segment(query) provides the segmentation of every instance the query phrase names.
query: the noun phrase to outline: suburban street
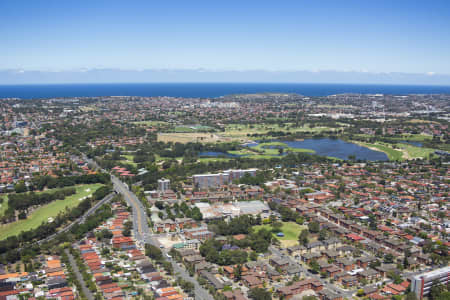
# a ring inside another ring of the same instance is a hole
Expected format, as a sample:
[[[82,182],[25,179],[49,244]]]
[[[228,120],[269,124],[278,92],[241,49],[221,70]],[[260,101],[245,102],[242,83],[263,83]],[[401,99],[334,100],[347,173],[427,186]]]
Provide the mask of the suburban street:
[[[127,202],[132,207],[133,215],[133,232],[136,240],[142,247],[146,243],[151,244],[159,248],[161,245],[153,235],[148,225],[146,211],[143,205],[133,192],[131,192],[125,184],[113,175],[111,175],[111,179],[114,185],[114,189],[119,193],[122,194]],[[213,298],[195,279],[188,274],[184,268],[179,266],[177,262],[167,256],[167,249],[162,249],[166,259],[172,264],[175,273],[178,274],[181,278],[194,284],[195,288],[195,300],[212,300]]]
[[[75,260],[74,258],[68,249],[66,249],[64,250],[67,255],[69,259],[70,264],[72,267],[76,277],[78,281],[81,285],[82,290],[84,294],[87,298],[89,300],[95,300],[95,298],[87,286],[79,270]]]
[[[292,257],[281,252],[278,248],[274,246],[270,246],[269,249],[272,253],[280,257],[287,259],[290,263],[290,264],[299,266],[300,269],[305,276],[309,278],[314,278],[319,280],[323,283],[326,288],[341,295],[346,298],[351,298],[355,292],[354,291],[341,289],[332,284],[329,283],[321,278],[316,274],[311,273],[308,269],[304,268],[299,262],[295,261]]]

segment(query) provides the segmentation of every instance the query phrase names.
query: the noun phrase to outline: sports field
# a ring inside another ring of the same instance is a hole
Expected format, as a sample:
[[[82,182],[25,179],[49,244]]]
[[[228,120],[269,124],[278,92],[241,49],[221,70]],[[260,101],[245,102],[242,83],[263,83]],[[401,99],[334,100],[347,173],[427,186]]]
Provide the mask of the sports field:
[[[0,241],[10,236],[18,235],[21,232],[36,228],[44,222],[49,221],[49,218],[54,218],[61,212],[69,208],[69,209],[77,206],[83,198],[87,197],[93,194],[96,190],[102,186],[102,184],[88,184],[76,186],[76,194],[67,197],[63,200],[57,200],[42,206],[37,209],[26,219],[3,225],[0,225]]]
[[[273,232],[273,236],[279,240],[284,247],[287,247],[298,244],[298,237],[301,231],[308,228],[306,227],[308,226],[298,224],[293,222],[283,222],[283,226],[281,227],[281,231],[284,235],[283,237],[279,237],[274,233]],[[256,231],[262,229],[260,228],[264,228],[271,231],[272,227],[270,223],[265,225],[257,225],[252,228]]]

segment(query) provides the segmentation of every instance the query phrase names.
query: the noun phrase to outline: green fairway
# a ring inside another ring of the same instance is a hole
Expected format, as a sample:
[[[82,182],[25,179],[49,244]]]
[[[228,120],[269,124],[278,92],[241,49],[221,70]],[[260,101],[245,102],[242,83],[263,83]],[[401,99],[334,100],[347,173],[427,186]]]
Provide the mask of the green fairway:
[[[168,123],[163,121],[139,121],[135,122],[132,122],[137,125],[152,126],[159,126],[168,125]]]
[[[380,151],[386,153],[390,161],[391,160],[400,161],[404,159],[403,156],[403,152],[398,150],[393,149],[392,147],[387,144],[383,143],[383,144],[376,142],[378,143],[368,143],[356,141],[352,141],[355,143],[376,151]]]
[[[225,161],[229,161],[234,158],[218,157],[200,157],[198,160],[201,162],[210,162]]]
[[[269,155],[278,155],[279,153],[279,148],[281,148],[286,152],[300,152],[315,153],[315,151],[311,149],[296,148],[290,147],[286,144],[282,142],[264,142],[266,143],[261,143],[255,146],[249,147],[253,149],[260,151],[264,151],[264,154]]]
[[[3,200],[0,204],[0,217],[4,215],[4,213],[8,207],[8,198],[5,194],[4,196],[0,196],[1,200],[2,198]]]
[[[36,228],[44,222],[48,221],[48,217],[56,217],[59,213],[64,211],[67,208],[74,208],[80,203],[80,199],[91,195],[99,188],[103,185],[101,184],[88,184],[76,186],[76,194],[67,197],[63,200],[57,200],[42,206],[35,210],[27,219],[3,225],[0,225],[0,241],[10,236],[18,235],[21,231],[27,231]]]
[[[138,166],[136,165],[138,164],[133,161],[134,157],[133,155],[122,155],[120,156],[126,159],[121,161],[121,162],[125,164],[128,164],[134,166]]]
[[[401,149],[406,152],[407,153],[405,153],[408,159],[421,158],[429,158],[429,156],[435,152],[435,149],[419,147],[407,144],[399,143],[395,145],[397,146],[396,147]]]
[[[183,133],[202,132],[211,132],[215,131],[215,129],[211,127],[202,125],[183,125],[179,126],[176,126],[173,131],[174,132],[179,133]]]
[[[247,136],[247,134],[266,134],[271,131],[281,131],[286,133],[307,132],[316,133],[320,133],[326,131],[336,131],[341,129],[339,128],[324,127],[318,126],[312,127],[308,124],[301,126],[297,126],[293,123],[285,123],[281,126],[278,124],[266,124],[230,124],[226,126],[225,131],[222,135],[227,136],[238,137]],[[267,138],[271,138],[268,135]]]
[[[273,233],[274,237],[275,237],[280,240],[291,241],[295,241],[295,243],[298,239],[298,236],[302,230],[307,229],[307,226],[298,224],[293,222],[283,222],[283,226],[281,228],[281,232],[283,232],[284,236],[285,237],[277,237],[275,233]],[[263,228],[267,229],[271,231],[273,227],[269,224],[265,224],[267,225],[257,225],[252,228],[256,231],[257,231]]]

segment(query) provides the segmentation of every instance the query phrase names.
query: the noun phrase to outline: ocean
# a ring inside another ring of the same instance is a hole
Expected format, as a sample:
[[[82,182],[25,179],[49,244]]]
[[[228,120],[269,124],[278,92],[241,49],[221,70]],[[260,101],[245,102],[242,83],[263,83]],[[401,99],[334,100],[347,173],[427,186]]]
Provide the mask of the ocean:
[[[0,98],[20,98],[27,99],[61,97],[85,97],[108,96],[160,96],[206,98],[214,98],[232,94],[272,92],[289,93],[295,93],[307,96],[324,96],[342,93],[350,93],[373,94],[377,93],[386,94],[402,95],[411,94],[450,94],[450,86],[391,85],[359,84],[317,84],[295,83],[178,83],[112,83],[110,84],[52,84],[20,85],[0,85]]]

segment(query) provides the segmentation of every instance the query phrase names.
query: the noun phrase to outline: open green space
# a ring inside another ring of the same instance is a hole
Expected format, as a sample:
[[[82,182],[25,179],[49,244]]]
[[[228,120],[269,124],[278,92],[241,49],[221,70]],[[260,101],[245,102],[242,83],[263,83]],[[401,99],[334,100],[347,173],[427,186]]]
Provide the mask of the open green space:
[[[210,132],[215,130],[213,127],[201,125],[179,125],[181,126],[176,126],[173,131],[173,132],[182,133],[202,132]]]
[[[358,142],[354,142],[356,143],[369,148],[375,150],[381,151],[387,154],[389,159],[392,160],[401,161],[406,159],[427,158],[435,152],[435,149],[420,147],[404,143],[400,143],[392,144],[378,142],[372,143]]]
[[[169,123],[162,121],[139,121],[135,122],[132,122],[137,125],[152,126],[161,126],[166,125]]]
[[[47,222],[50,218],[54,218],[61,212],[78,206],[82,198],[92,195],[96,190],[102,186],[102,184],[85,184],[76,186],[76,193],[62,200],[56,200],[48,204],[42,206],[38,208],[29,215],[27,219],[21,220],[11,223],[3,225],[0,225],[0,241],[10,236],[14,236],[19,234],[23,231],[27,231],[39,227],[43,222]],[[45,191],[50,192],[51,190]]]
[[[121,155],[121,157],[125,158],[125,160],[121,160],[121,162],[125,164],[129,164],[133,166],[137,166],[137,162],[136,164],[133,159],[134,159],[134,156],[132,155]]]
[[[366,147],[373,150],[378,151],[385,152],[389,159],[390,160],[400,161],[403,160],[403,152],[398,150],[393,149],[392,147],[385,143],[378,143],[380,142],[372,143],[368,143],[356,141],[352,141],[355,143]]]
[[[422,158],[427,158],[435,152],[435,149],[419,147],[407,144],[401,143],[399,143],[395,145],[396,147],[401,149],[405,152],[406,156],[409,159]]]
[[[295,123],[291,123],[277,124],[266,124],[231,124],[227,125],[223,134],[225,136],[230,136],[235,137],[246,136],[249,134],[266,134],[271,131],[281,131],[287,133],[305,132],[320,133],[324,131],[335,131],[341,128],[336,128],[317,126],[312,126],[312,127],[308,124],[301,126],[296,126]]]
[[[4,213],[8,207],[8,197],[6,195],[0,196],[0,199],[4,200],[0,202],[0,217],[4,215]]]
[[[273,233],[273,236],[280,240],[289,241],[293,241],[297,242],[298,241],[298,237],[301,231],[308,228],[304,225],[300,225],[294,222],[282,222],[283,226],[281,227],[281,231],[284,235],[285,236],[281,237],[276,236],[276,233]],[[253,227],[254,231],[258,231],[262,228],[264,228],[271,231],[273,228],[271,224],[267,224],[263,225],[257,225]]]
[[[278,149],[283,149],[283,153],[294,152],[301,152],[314,153],[315,151],[310,149],[294,148],[290,147],[286,144],[282,142],[264,142],[266,143],[261,143],[257,145],[246,148],[240,150],[228,151],[228,153],[236,155],[242,155],[247,158],[256,159],[268,159],[280,156],[280,150]]]

